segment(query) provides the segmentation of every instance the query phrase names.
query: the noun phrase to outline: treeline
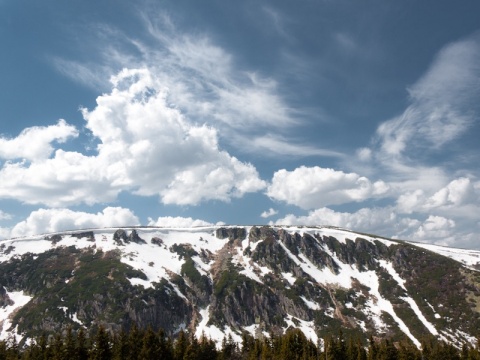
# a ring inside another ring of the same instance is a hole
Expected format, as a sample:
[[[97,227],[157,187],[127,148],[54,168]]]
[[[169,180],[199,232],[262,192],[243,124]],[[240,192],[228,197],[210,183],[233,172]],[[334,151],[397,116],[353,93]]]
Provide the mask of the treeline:
[[[367,346],[357,339],[344,339],[342,332],[338,336],[325,339],[321,348],[310,340],[298,329],[289,330],[283,335],[271,335],[258,340],[246,333],[242,335],[242,346],[238,346],[230,336],[222,341],[221,347],[217,349],[215,342],[204,335],[198,339],[181,331],[174,340],[166,335],[162,329],[155,333],[151,328],[144,330],[133,327],[130,331],[112,335],[101,326],[90,339],[82,328],[76,334],[69,328],[65,333],[47,337],[43,335],[27,344],[19,345],[13,336],[5,341],[0,341],[0,360],[44,360],[48,359],[61,360],[179,360],[316,360],[461,360],[480,360],[479,348],[465,345],[461,350],[451,345],[431,339],[422,342],[422,351],[410,343],[396,343],[386,340],[377,343],[371,338]]]

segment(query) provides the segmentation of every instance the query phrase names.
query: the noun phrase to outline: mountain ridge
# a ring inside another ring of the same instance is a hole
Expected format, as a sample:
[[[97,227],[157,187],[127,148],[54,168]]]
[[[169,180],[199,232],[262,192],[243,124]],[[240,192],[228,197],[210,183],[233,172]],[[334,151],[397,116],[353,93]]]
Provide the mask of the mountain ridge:
[[[218,342],[230,334],[238,342],[245,331],[257,336],[267,336],[269,332],[282,332],[291,327],[299,328],[313,341],[318,342],[330,331],[342,330],[363,336],[364,342],[369,335],[410,341],[419,347],[422,336],[430,336],[459,345],[474,342],[479,323],[480,279],[474,267],[480,260],[480,252],[442,247],[385,238],[330,226],[266,226],[217,225],[185,228],[136,226],[73,230],[0,241],[0,339],[13,332],[21,339],[43,332],[63,330],[67,326],[79,327],[105,325],[113,331],[134,324],[164,328],[172,336],[182,328],[199,336],[204,332]]]

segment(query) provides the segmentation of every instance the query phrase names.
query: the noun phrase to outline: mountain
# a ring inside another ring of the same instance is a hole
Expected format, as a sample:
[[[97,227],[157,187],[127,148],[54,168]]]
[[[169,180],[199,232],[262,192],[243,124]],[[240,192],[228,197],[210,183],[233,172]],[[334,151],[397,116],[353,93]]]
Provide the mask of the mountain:
[[[242,332],[248,332],[257,337],[285,331],[289,328],[300,328],[312,341],[320,343],[325,336],[338,334],[341,329],[344,334],[358,336],[364,343],[370,337],[412,342],[419,347],[423,338],[433,337],[458,346],[476,341],[480,327],[480,258],[479,252],[388,239],[331,227],[244,226],[218,226],[191,228],[170,228],[144,227],[74,231],[0,241],[0,341],[14,333],[19,341],[45,334],[83,327],[93,331],[101,325],[115,332],[132,326],[162,328],[172,337],[182,329],[200,336],[203,332],[219,343],[227,335],[240,342]]]

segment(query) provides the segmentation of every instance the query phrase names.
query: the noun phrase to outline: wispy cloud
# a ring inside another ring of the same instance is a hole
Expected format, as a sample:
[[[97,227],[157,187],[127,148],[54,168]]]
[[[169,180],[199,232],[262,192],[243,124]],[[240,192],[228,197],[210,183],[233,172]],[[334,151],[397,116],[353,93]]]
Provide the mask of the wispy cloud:
[[[101,83],[106,83],[108,76],[113,75],[123,68],[147,68],[168,92],[168,102],[190,119],[198,123],[205,123],[219,131],[221,141],[234,137],[239,140],[230,142],[227,145],[245,153],[255,151],[261,155],[265,153],[260,141],[267,140],[273,146],[272,151],[286,153],[287,146],[293,155],[339,156],[335,152],[316,148],[315,144],[307,145],[295,145],[294,141],[285,138],[291,133],[290,129],[301,125],[306,116],[305,111],[297,109],[290,105],[286,99],[289,88],[264,74],[241,67],[232,54],[217,44],[205,33],[185,33],[178,29],[170,17],[164,13],[153,15],[143,12],[138,14],[149,37],[135,38],[123,33],[117,29],[102,25],[102,35],[87,45],[90,52],[94,46],[102,50],[96,52],[100,57],[96,63],[85,62],[56,57],[53,62],[58,71],[78,82],[92,86],[103,91],[109,90]],[[244,144],[255,138],[255,134],[268,132],[270,136],[255,141],[256,145],[251,147]],[[274,9],[266,12],[273,17]]]
[[[249,140],[249,147],[244,151],[248,152],[251,151],[261,153],[265,156],[276,156],[280,155],[290,157],[296,157],[317,156],[337,158],[343,158],[345,155],[337,151],[329,149],[324,149],[304,144],[294,139],[285,138],[284,136],[271,134],[257,136],[253,135]]]
[[[466,132],[478,114],[474,114],[474,107],[478,105],[478,98],[480,90],[480,35],[476,34],[471,37],[448,45],[440,51],[427,73],[409,89],[410,104],[401,115],[383,123],[378,128],[376,141],[379,146],[378,156],[388,158],[402,156],[408,156],[417,151],[424,151],[428,149],[439,149]]]
[[[1,210],[0,211],[0,220],[8,220],[12,218],[12,215],[9,214]]]

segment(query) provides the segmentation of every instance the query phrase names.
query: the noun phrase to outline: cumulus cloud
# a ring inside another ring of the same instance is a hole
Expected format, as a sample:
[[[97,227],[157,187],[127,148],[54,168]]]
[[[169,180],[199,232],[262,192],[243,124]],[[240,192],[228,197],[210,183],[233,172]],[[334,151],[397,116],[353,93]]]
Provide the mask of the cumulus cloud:
[[[39,126],[26,128],[16,138],[8,138],[0,136],[0,159],[24,159],[32,161],[44,159],[48,158],[54,150],[51,142],[64,143],[70,138],[78,136],[78,132],[74,126],[70,125],[64,120],[59,120],[57,124],[44,127]]]
[[[456,226],[455,221],[439,216],[434,216],[430,215],[425,221],[414,233],[411,238],[415,240],[430,242],[435,243],[447,244],[451,243],[453,232]]]
[[[0,239],[6,239],[10,237],[11,229],[2,227],[0,227]]]
[[[139,225],[139,220],[131,210],[119,207],[106,207],[103,211],[95,214],[83,212],[73,211],[69,209],[40,209],[32,212],[27,219],[15,225],[11,231],[11,237],[17,237],[70,230],[92,228],[131,226]]]
[[[217,200],[228,201],[233,197],[240,197],[245,193],[259,191],[267,185],[260,179],[254,166],[240,161],[219,148],[217,131],[210,126],[193,124],[176,108],[169,103],[168,91],[148,69],[125,69],[112,78],[113,90],[97,98],[97,105],[93,110],[83,109],[82,113],[86,121],[86,127],[100,143],[95,156],[86,156],[80,153],[57,150],[52,158],[36,160],[31,163],[21,162],[7,162],[0,171],[0,197],[16,199],[28,203],[41,203],[55,207],[60,207],[83,202],[89,204],[112,201],[122,191],[130,191],[143,196],[158,195],[165,204],[196,204],[206,200]]]
[[[399,196],[397,200],[397,208],[399,212],[410,214],[414,212],[419,212],[421,213],[439,211],[446,213],[451,212],[453,216],[454,214],[470,217],[478,217],[478,211],[472,211],[472,207],[477,207],[478,200],[480,199],[480,189],[476,189],[474,182],[466,177],[462,177],[453,180],[443,187],[429,195],[424,189],[417,189],[406,193]]]
[[[279,213],[277,212],[279,211],[273,210],[275,209],[271,208],[269,210],[262,212],[260,216],[263,218],[268,218],[273,216]]]
[[[345,212],[337,212],[328,208],[324,207],[309,212],[306,216],[297,216],[290,214],[283,218],[276,220],[275,223],[279,225],[327,225],[336,226],[357,231],[361,231],[389,237],[400,237],[407,236],[411,233],[412,229],[416,229],[420,224],[418,220],[411,218],[398,216],[394,209],[389,207],[385,208],[363,208],[353,213]]]
[[[478,231],[480,224],[475,227],[462,227],[453,219],[436,215],[429,215],[425,218],[398,213],[394,205],[380,208],[363,208],[354,212],[338,212],[328,208],[322,208],[310,211],[307,215],[301,216],[291,214],[270,223],[280,225],[329,225],[391,238],[430,243],[439,245],[472,248],[479,248],[478,239]]]
[[[190,217],[179,217],[181,216],[175,217],[168,216],[164,217],[160,217],[156,220],[149,218],[148,226],[172,227],[181,228],[198,227],[205,226],[220,225],[224,223],[220,222],[215,224],[199,219],[194,219]]]
[[[388,185],[382,181],[372,182],[366,178],[354,173],[346,173],[332,169],[317,167],[308,167],[302,166],[292,171],[288,171],[284,169],[275,172],[272,181],[267,190],[267,195],[273,199],[287,202],[305,209],[311,209],[323,206],[348,203],[353,202],[360,202],[373,197],[379,197],[386,196],[389,189]]]

